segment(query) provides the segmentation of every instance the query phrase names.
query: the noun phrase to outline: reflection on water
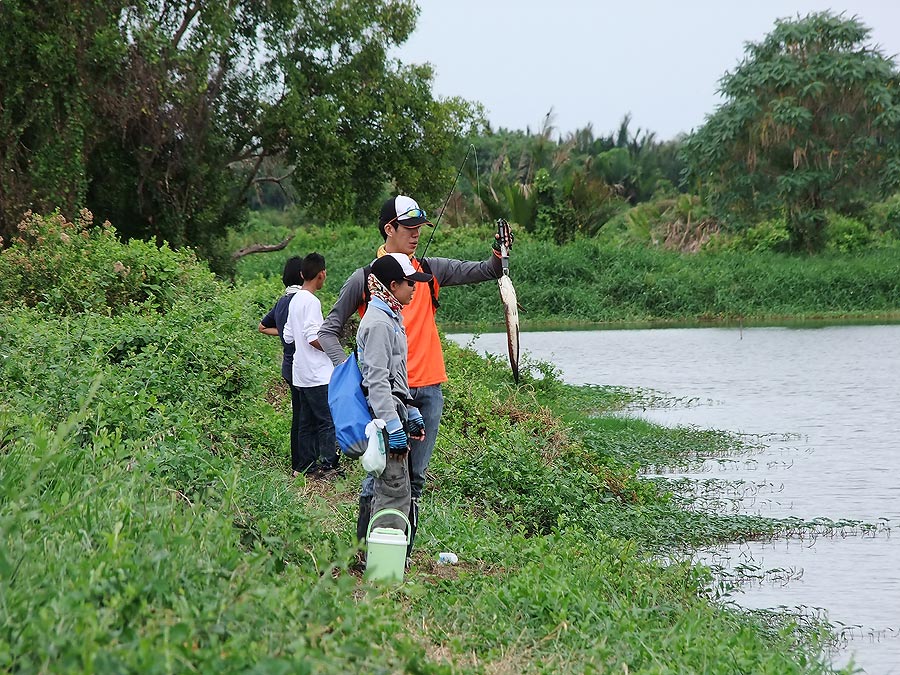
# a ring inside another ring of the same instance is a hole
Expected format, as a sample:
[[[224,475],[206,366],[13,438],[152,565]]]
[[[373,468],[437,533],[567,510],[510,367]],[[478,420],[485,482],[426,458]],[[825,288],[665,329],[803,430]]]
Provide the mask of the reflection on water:
[[[569,383],[612,385],[653,389],[695,404],[647,410],[639,414],[659,424],[716,428],[760,436],[764,449],[741,461],[712,466],[696,477],[746,481],[748,485],[770,486],[761,492],[753,489],[741,502],[746,511],[774,517],[857,519],[894,525],[900,518],[900,326],[835,326],[819,328],[716,328],[522,333],[522,351],[533,359],[552,362]],[[824,607],[832,623],[847,626],[848,648],[835,661],[844,664],[851,657],[871,675],[900,672],[900,539],[882,534],[874,537],[818,538],[813,545],[791,541],[745,546],[727,551],[735,560],[748,556],[765,568],[801,568],[802,577],[784,583],[749,586],[736,600],[748,607]],[[455,334],[447,337],[481,351],[505,355],[505,334]]]

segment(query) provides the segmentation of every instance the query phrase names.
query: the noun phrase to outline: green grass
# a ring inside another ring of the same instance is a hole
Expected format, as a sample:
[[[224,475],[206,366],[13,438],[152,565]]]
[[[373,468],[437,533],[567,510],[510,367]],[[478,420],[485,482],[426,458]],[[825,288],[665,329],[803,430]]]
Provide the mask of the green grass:
[[[717,585],[709,570],[692,566],[680,551],[700,544],[783,533],[788,523],[694,512],[661,483],[640,479],[641,466],[735,452],[736,439],[712,432],[673,431],[613,416],[641,394],[614,389],[568,387],[546,366],[514,387],[503,364],[447,344],[446,413],[431,469],[413,568],[401,586],[372,586],[348,571],[360,466],[351,462],[349,478],[327,486],[290,479],[288,458],[289,400],[279,377],[279,343],[256,332],[257,321],[281,290],[277,281],[257,276],[232,286],[213,281],[200,265],[185,259],[183,272],[149,298],[139,287],[141,261],[135,260],[137,287],[114,308],[75,307],[54,293],[30,307],[9,300],[0,312],[0,671],[22,673],[544,673],[831,673],[819,653],[830,634],[786,614],[772,619],[712,602]],[[80,253],[69,244],[46,243],[15,251],[35,261]],[[443,549],[458,553],[460,565],[442,568],[433,561]],[[120,278],[98,274],[98,290]]]

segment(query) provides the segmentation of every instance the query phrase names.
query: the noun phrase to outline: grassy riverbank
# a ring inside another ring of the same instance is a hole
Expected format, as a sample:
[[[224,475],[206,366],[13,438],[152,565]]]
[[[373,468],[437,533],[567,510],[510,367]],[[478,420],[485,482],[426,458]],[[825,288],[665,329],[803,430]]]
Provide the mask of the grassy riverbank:
[[[698,544],[768,536],[806,524],[707,514],[691,509],[659,483],[639,479],[641,467],[735,452],[739,442],[721,433],[663,429],[614,415],[641,394],[614,389],[565,387],[547,366],[515,388],[504,365],[449,345],[445,423],[438,441],[416,557],[406,584],[372,587],[347,570],[360,466],[338,484],[305,483],[288,477],[287,446],[289,400],[278,376],[279,344],[255,331],[259,318],[281,291],[277,279],[257,278],[230,286],[218,282],[187,254],[117,242],[110,231],[34,221],[26,240],[0,254],[0,664],[4,672],[141,673],[198,672],[321,673],[829,673],[818,653],[828,634],[798,618],[762,616],[711,601],[722,590],[707,571],[691,566],[679,552]],[[458,553],[460,565],[440,568],[433,560],[444,549]]]
[[[733,252],[685,254],[640,246],[616,247],[593,240],[580,240],[562,247],[518,234],[511,264],[523,326],[642,322],[736,322],[755,323],[803,319],[900,319],[900,257],[894,249],[871,249],[852,254],[830,254],[811,257],[765,252]],[[299,230],[285,253],[302,254],[318,249],[328,259],[330,280],[326,293],[336,293],[344,278],[382,242],[375,227],[337,226]],[[440,320],[448,325],[483,327],[502,321],[495,285],[486,284],[450,289],[441,298]],[[493,231],[488,228],[441,228],[437,230],[428,255],[481,259],[487,255]],[[284,255],[251,256],[239,262],[240,277],[279,276]],[[234,239],[234,249],[249,241],[279,242],[288,232],[287,227],[255,220],[251,230]]]

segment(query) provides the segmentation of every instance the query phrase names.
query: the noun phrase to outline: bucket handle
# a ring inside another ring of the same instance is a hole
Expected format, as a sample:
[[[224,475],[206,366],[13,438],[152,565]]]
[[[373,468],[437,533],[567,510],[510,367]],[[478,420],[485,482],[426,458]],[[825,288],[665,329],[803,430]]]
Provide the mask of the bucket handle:
[[[370,520],[367,530],[366,539],[368,541],[372,526],[376,519],[384,515],[395,515],[401,517],[406,524],[408,533],[410,527],[410,523],[406,514],[396,509],[381,509]]]

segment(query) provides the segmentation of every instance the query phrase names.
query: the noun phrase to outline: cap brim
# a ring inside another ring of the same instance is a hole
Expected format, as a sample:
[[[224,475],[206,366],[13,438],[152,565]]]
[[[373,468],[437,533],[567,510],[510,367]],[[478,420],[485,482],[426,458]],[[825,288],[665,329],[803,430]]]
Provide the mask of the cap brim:
[[[430,282],[433,277],[429,274],[421,272],[416,272],[412,274],[403,277],[408,280],[419,282]]]
[[[396,224],[406,227],[419,227],[423,225],[428,225],[433,227],[433,224],[424,217],[413,217],[415,218],[398,219]]]

